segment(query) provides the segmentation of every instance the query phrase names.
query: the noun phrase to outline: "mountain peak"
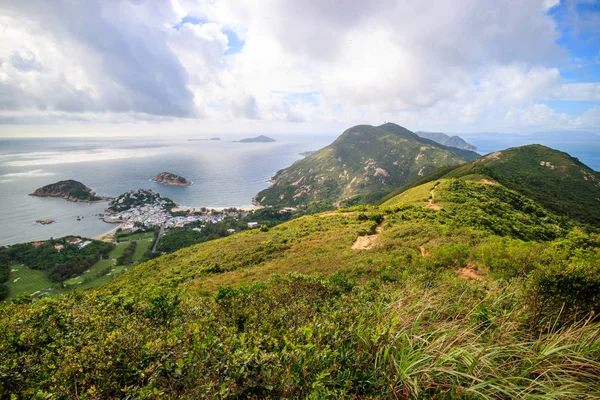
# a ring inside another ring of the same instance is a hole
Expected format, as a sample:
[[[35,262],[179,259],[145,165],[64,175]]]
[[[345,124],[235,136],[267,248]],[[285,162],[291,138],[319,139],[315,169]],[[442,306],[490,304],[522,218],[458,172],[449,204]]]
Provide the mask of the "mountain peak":
[[[292,205],[303,204],[314,201],[323,201],[336,204],[348,204],[372,201],[395,187],[400,186],[441,166],[461,164],[479,155],[456,149],[451,149],[432,141],[420,138],[409,130],[393,123],[387,123],[377,127],[369,125],[359,125],[349,128],[330,145],[313,154],[278,172],[272,179],[273,185],[256,196],[256,202],[266,205]]]

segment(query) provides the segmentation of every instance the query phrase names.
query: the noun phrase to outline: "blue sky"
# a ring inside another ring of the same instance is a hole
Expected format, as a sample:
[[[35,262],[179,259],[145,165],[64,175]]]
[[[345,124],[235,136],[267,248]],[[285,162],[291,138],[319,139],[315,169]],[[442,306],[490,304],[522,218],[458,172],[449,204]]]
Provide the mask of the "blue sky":
[[[58,132],[116,134],[134,129],[141,132],[267,132],[335,132],[355,124],[394,121],[411,129],[456,132],[520,132],[566,130],[598,131],[600,124],[600,2],[592,0],[544,0],[485,2],[478,0],[402,0],[367,2],[360,0],[249,0],[242,2],[231,0],[161,0],[106,2],[92,0],[81,3],[61,0],[55,2],[6,0],[0,4],[0,27],[4,33],[0,55],[0,135],[54,134]]]

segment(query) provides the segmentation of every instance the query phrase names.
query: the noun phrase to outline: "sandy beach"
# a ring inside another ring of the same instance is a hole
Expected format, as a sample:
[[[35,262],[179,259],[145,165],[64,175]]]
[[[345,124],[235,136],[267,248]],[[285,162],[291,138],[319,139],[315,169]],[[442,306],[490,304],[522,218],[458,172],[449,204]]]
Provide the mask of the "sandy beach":
[[[122,228],[122,224],[119,224],[118,226],[103,234],[93,238],[93,240],[97,240],[107,242],[111,242],[113,241],[113,237],[116,232],[119,228]]]

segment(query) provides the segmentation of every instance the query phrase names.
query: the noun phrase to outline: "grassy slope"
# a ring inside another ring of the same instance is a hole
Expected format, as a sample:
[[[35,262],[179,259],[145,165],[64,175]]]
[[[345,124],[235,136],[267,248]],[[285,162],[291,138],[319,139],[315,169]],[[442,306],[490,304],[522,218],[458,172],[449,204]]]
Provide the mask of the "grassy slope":
[[[559,215],[563,215],[593,226],[600,225],[600,175],[568,154],[539,145],[529,145],[496,152],[461,166],[441,168],[422,178],[393,191],[382,199],[379,204],[384,203],[405,191],[421,184],[443,178],[461,178],[473,175],[477,175],[500,183],[506,187],[519,192]]]
[[[278,172],[273,179],[274,183],[272,187],[257,194],[257,200],[266,205],[285,205],[304,204],[311,201],[322,200],[332,203],[343,200],[361,202],[380,197],[392,188],[400,186],[440,166],[459,164],[477,157],[476,153],[446,147],[427,139],[421,138],[409,131],[394,124],[386,124],[379,127],[361,125],[349,129],[330,145],[312,155],[298,161],[291,166]]]
[[[511,398],[532,397],[557,398],[593,398],[600,394],[600,325],[596,322],[571,324],[572,302],[565,308],[540,292],[531,292],[539,278],[558,267],[565,273],[582,265],[594,272],[600,263],[600,237],[584,233],[523,196],[498,184],[483,184],[474,176],[467,180],[447,179],[429,183],[377,209],[360,209],[303,217],[270,229],[250,231],[187,248],[140,265],[102,289],[26,305],[11,305],[0,317],[0,351],[7,355],[0,362],[0,383],[4,391],[26,395],[26,389],[73,398],[76,391],[103,397],[153,397],[157,396],[255,398],[433,398]],[[372,248],[354,251],[351,247],[358,236],[374,234],[382,214],[386,214]],[[440,210],[422,208],[432,187]],[[184,299],[180,305],[172,296],[178,292]]]

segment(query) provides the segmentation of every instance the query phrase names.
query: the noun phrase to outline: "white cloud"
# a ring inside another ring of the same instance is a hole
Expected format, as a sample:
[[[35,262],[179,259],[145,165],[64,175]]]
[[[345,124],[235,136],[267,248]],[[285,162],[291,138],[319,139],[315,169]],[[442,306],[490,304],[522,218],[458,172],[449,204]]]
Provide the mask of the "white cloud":
[[[568,83],[564,84],[558,85],[551,90],[549,97],[551,99],[565,100],[572,101],[600,101],[600,83]]]
[[[535,124],[588,126],[595,119],[561,114],[540,103],[545,99],[600,101],[599,83],[564,83],[556,66],[569,55],[555,43],[560,34],[548,10],[557,5],[557,0],[512,0],[496,2],[430,0],[385,0],[374,2],[359,0],[218,0],[123,1],[115,2],[88,1],[82,3],[6,0],[0,8],[0,123],[105,122],[120,124],[134,121],[157,122],[203,119],[203,127],[253,121],[303,123],[315,126],[336,123],[395,121],[412,128],[446,127],[494,130],[504,126],[527,129]],[[229,55],[230,31],[245,42],[241,51]],[[187,16],[206,22],[198,24],[180,22]],[[302,98],[301,93],[316,93],[312,99]]]

